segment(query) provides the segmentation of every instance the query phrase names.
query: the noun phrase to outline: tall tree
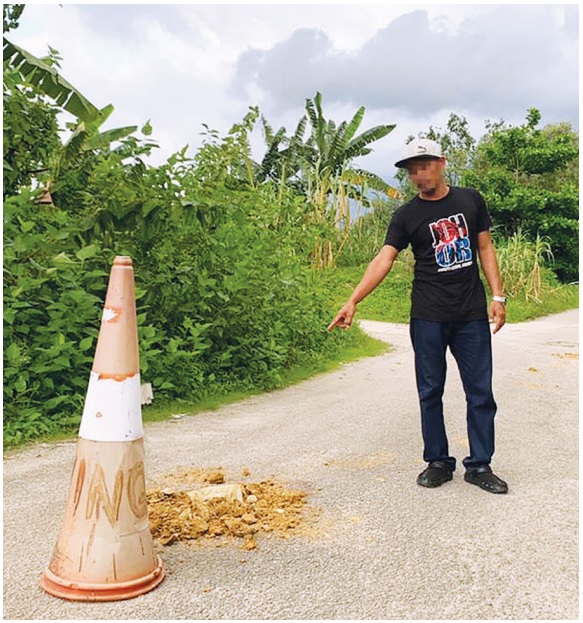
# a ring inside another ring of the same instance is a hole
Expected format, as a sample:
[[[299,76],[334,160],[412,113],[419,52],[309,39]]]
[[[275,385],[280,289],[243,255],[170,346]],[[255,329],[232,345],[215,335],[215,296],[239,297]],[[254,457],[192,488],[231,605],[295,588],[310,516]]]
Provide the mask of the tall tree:
[[[506,237],[521,231],[534,240],[538,236],[549,237],[554,258],[554,270],[562,281],[578,280],[579,197],[578,186],[578,134],[566,123],[538,128],[541,116],[537,109],[531,108],[528,112],[524,123],[519,126],[509,126],[503,121],[487,124],[487,132],[476,148],[471,167],[463,174],[462,179],[465,184],[479,189],[485,197],[497,231]]]

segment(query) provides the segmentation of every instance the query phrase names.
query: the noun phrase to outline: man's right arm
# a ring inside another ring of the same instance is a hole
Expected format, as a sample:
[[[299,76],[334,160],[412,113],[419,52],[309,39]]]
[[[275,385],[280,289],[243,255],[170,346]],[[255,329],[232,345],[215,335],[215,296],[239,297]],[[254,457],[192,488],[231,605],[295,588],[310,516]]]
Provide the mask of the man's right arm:
[[[381,250],[369,264],[361,280],[346,303],[338,313],[327,329],[330,330],[337,326],[341,328],[347,328],[351,326],[354,315],[356,311],[356,305],[375,289],[389,273],[398,254],[399,250],[393,246],[385,244]]]

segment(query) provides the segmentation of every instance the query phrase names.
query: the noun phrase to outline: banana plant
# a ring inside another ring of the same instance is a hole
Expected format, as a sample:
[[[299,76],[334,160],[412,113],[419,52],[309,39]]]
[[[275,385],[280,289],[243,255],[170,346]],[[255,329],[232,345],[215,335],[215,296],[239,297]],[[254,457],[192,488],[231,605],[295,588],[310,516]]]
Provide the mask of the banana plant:
[[[98,118],[88,121],[80,120],[78,123],[68,124],[69,129],[73,131],[59,154],[59,164],[71,162],[80,155],[88,151],[108,149],[113,142],[121,140],[130,135],[138,129],[138,126],[128,126],[116,128],[100,132],[99,129],[110,116],[114,109],[113,105],[108,105],[99,111]]]
[[[356,202],[370,208],[371,202],[369,191],[374,190],[392,198],[399,197],[399,192],[379,176],[367,170],[353,166],[353,160],[373,152],[370,145],[386,136],[395,128],[394,124],[377,126],[358,134],[365,112],[364,106],[360,107],[349,122],[344,121],[338,125],[333,121],[325,119],[322,108],[322,96],[318,91],[313,100],[306,100],[306,115],[302,116],[293,135],[287,138],[284,127],[275,132],[263,117],[262,121],[267,150],[263,159],[256,167],[258,181],[275,180],[282,184],[290,184],[309,199],[311,220],[323,227],[322,231],[339,231],[344,240],[336,251],[332,240],[316,241],[312,255],[317,266],[325,266],[333,263],[349,235],[351,216],[350,206]],[[311,131],[306,141],[304,136],[309,122]]]
[[[120,141],[134,133],[139,126],[128,126],[116,128],[100,132],[99,129],[115,109],[111,104],[99,110],[99,116],[92,120],[66,124],[71,133],[67,141],[53,154],[48,163],[47,176],[39,203],[52,204],[51,190],[61,171],[90,152],[108,150],[113,142]]]
[[[263,115],[261,119],[267,150],[257,168],[257,178],[260,183],[269,179],[281,184],[289,184],[301,192],[305,191],[302,180],[302,173],[305,167],[311,147],[310,143],[304,143],[304,136],[308,121],[305,115],[300,119],[292,136],[288,138],[285,127],[281,127],[275,132]]]
[[[333,120],[325,120],[322,109],[322,95],[318,92],[313,100],[306,100],[306,115],[302,116],[293,135],[289,138],[282,126],[276,133],[263,116],[262,118],[263,132],[267,150],[262,160],[257,166],[257,176],[259,183],[269,179],[292,184],[301,191],[309,194],[321,211],[328,201],[332,189],[339,180],[352,187],[346,193],[358,198],[364,205],[368,205],[367,190],[375,190],[391,197],[398,196],[398,192],[379,176],[367,170],[353,167],[351,163],[354,159],[372,153],[370,144],[381,139],[394,129],[395,124],[376,126],[356,136],[364,116],[365,108],[361,106],[349,122],[342,122],[337,127]],[[309,121],[311,126],[310,136],[304,141],[304,136]],[[358,193],[357,181],[361,188]]]
[[[364,205],[368,205],[367,191],[372,189],[390,195],[398,192],[377,175],[369,171],[352,167],[353,159],[367,155],[373,151],[370,145],[386,136],[395,128],[395,124],[376,126],[356,135],[365,114],[365,107],[361,106],[349,122],[344,121],[337,126],[332,120],[325,120],[322,109],[322,95],[318,92],[313,100],[306,100],[306,110],[312,129],[311,154],[310,152],[313,200],[321,219],[325,218],[331,199],[333,204],[336,195],[336,223],[343,221],[349,223],[349,198],[360,202]]]

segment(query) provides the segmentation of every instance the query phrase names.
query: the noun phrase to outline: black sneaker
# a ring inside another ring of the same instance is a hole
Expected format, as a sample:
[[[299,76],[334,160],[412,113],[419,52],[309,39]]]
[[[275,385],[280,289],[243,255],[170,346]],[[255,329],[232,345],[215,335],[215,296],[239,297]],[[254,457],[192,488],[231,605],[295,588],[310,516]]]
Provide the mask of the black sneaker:
[[[508,484],[494,474],[488,464],[474,469],[467,470],[464,476],[465,481],[478,486],[488,492],[499,494],[504,494],[508,492]]]
[[[453,472],[447,463],[440,461],[436,461],[429,464],[427,468],[417,477],[417,484],[424,487],[434,488],[440,486],[446,482],[452,480],[453,476]]]

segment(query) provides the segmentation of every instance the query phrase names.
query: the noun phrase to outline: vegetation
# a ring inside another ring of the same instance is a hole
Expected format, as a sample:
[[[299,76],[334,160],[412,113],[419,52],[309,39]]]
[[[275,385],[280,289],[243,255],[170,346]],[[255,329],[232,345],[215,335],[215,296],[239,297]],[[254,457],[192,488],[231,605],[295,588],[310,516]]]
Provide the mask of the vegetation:
[[[78,429],[112,260],[115,255],[131,255],[135,266],[142,380],[153,384],[156,405],[145,417],[198,407],[281,386],[363,354],[377,354],[382,347],[358,330],[325,332],[331,317],[361,277],[365,265],[383,244],[387,223],[397,204],[410,192],[405,179],[397,190],[371,172],[353,167],[353,159],[371,152],[371,145],[391,133],[394,123],[359,132],[366,110],[359,108],[350,120],[338,124],[324,117],[321,94],[305,102],[306,111],[289,137],[284,127],[275,132],[256,106],[224,136],[207,126],[203,146],[191,157],[183,149],[156,168],[147,164],[147,157],[157,146],[150,123],[102,131],[103,124],[114,112],[113,106],[97,107],[60,75],[58,53],[50,48],[47,58],[39,59],[4,39],[4,441],[6,446]],[[510,295],[509,319],[521,319],[577,305],[574,288],[559,281],[576,279],[573,206],[578,204],[574,132],[564,125],[541,129],[533,112],[526,125],[518,129],[495,123],[476,147],[463,118],[452,115],[446,131],[429,129],[451,154],[455,179],[479,186],[492,206],[504,279]],[[386,283],[361,304],[358,317],[407,322],[413,258],[404,251]],[[249,136],[260,123],[267,146],[259,163],[252,159]],[[24,5],[4,5],[4,34],[17,27]],[[74,117],[62,142],[57,114],[64,110]],[[365,216],[350,217],[353,206],[361,206]],[[550,214],[540,203],[559,207]]]
[[[462,178],[466,184],[474,186],[484,194],[500,234],[506,237],[522,232],[534,241],[538,236],[548,239],[554,258],[553,268],[559,279],[566,282],[578,280],[579,247],[578,154],[578,137],[568,124],[551,125],[539,130],[540,112],[531,108],[523,125],[518,127],[508,127],[505,123],[490,124],[488,133],[482,138],[473,157],[473,165]]]
[[[311,226],[315,233],[310,248],[310,260],[312,265],[319,268],[335,265],[350,237],[352,221],[351,205],[357,204],[367,208],[371,207],[370,191],[374,190],[384,194],[397,192],[386,181],[370,171],[355,168],[352,163],[356,158],[369,154],[372,150],[370,145],[388,135],[394,129],[395,124],[375,126],[357,135],[365,113],[365,107],[360,107],[349,122],[344,121],[339,124],[324,118],[321,93],[317,93],[313,100],[308,99],[305,106],[306,114],[300,120],[292,137],[287,138],[285,128],[280,128],[275,134],[264,116],[262,120],[267,149],[259,169],[258,180],[271,179],[280,185],[289,184],[304,198],[307,210],[303,217]],[[303,138],[308,122],[311,130],[308,138],[304,143]]]

